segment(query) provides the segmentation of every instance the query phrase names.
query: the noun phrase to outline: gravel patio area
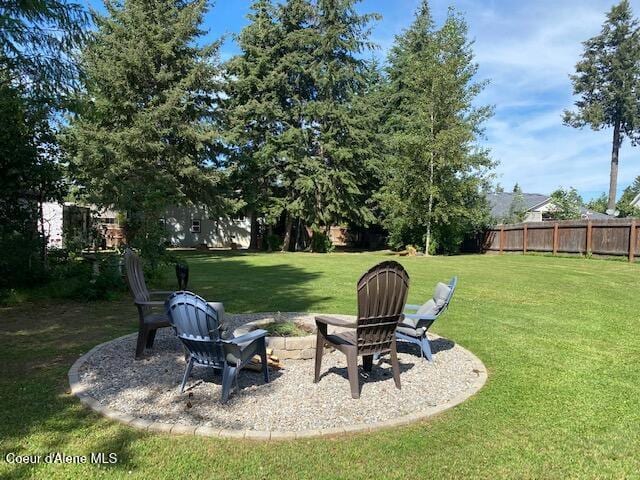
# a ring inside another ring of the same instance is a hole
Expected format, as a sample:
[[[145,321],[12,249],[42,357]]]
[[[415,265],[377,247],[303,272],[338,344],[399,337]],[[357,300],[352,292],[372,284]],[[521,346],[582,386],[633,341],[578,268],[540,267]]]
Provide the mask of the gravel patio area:
[[[360,399],[351,399],[346,369],[346,358],[339,351],[324,355],[321,380],[317,385],[313,383],[313,360],[286,360],[284,369],[271,372],[271,383],[265,384],[260,373],[245,370],[239,374],[239,390],[234,390],[227,404],[220,404],[221,375],[210,369],[195,367],[183,395],[178,391],[185,365],[182,347],[170,328],[159,330],[154,347],[143,360],[134,361],[135,336],[122,337],[106,344],[94,351],[79,367],[79,385],[84,392],[98,401],[100,406],[149,421],[211,427],[229,430],[285,431],[294,432],[352,426],[356,424],[373,424],[434,408],[478,391],[478,378],[485,373],[477,357],[449,340],[433,336],[434,363],[420,359],[418,347],[399,342],[402,390],[395,389],[389,364],[384,359],[374,364],[373,371],[367,375],[360,368],[362,391]],[[256,314],[229,315],[228,322],[234,327],[255,319]],[[314,314],[285,314],[295,318]]]

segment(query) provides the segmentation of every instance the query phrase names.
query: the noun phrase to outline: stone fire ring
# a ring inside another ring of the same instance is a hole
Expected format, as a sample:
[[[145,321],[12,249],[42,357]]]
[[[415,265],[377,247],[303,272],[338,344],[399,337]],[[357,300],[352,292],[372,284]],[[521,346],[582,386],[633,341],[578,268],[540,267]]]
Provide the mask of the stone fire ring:
[[[208,369],[195,369],[184,393],[178,393],[184,365],[182,347],[169,328],[158,331],[155,347],[141,361],[133,361],[136,334],[126,335],[96,346],[77,360],[68,373],[71,392],[85,405],[106,417],[145,431],[227,438],[243,438],[255,440],[284,440],[338,436],[358,432],[368,432],[405,425],[436,415],[461,403],[479,391],[487,380],[487,370],[477,357],[452,341],[430,335],[434,349],[434,363],[428,363],[420,358],[416,346],[399,343],[402,390],[395,390],[387,362],[376,364],[367,379],[361,379],[362,391],[360,399],[350,399],[345,357],[338,352],[327,352],[324,357],[321,381],[317,384],[312,383],[313,361],[304,359],[315,344],[315,335],[294,338],[291,344],[270,343],[272,348],[285,358],[283,371],[272,372],[272,380],[268,385],[261,381],[260,372],[242,371],[239,378],[240,389],[233,392],[228,405],[219,404],[219,379]],[[228,322],[240,333],[258,328],[268,319],[293,319],[297,322],[313,322],[314,314],[279,313],[228,315]],[[327,411],[333,417],[326,420]]]

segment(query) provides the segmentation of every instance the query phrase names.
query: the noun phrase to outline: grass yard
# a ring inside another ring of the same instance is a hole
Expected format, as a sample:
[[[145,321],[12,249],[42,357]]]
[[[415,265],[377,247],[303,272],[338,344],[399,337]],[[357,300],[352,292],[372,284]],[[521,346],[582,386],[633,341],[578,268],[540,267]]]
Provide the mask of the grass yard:
[[[489,369],[489,381],[475,397],[438,417],[404,428],[340,438],[276,443],[258,443],[148,434],[117,424],[90,412],[68,393],[67,371],[76,358],[96,344],[136,329],[136,312],[128,297],[111,303],[35,302],[0,309],[0,451],[24,454],[116,452],[120,461],[113,465],[10,465],[0,459],[0,478],[103,478],[391,478],[637,478],[640,467],[640,266],[608,261],[533,256],[459,256],[434,258],[400,258],[411,276],[410,303],[418,303],[430,296],[435,282],[459,275],[459,288],[448,312],[432,329],[473,351]],[[380,254],[248,254],[189,253],[191,289],[211,300],[222,300],[229,312],[280,311],[308,311],[355,314],[355,284],[360,274],[375,263],[390,257]],[[168,273],[164,287],[173,287],[175,281]]]

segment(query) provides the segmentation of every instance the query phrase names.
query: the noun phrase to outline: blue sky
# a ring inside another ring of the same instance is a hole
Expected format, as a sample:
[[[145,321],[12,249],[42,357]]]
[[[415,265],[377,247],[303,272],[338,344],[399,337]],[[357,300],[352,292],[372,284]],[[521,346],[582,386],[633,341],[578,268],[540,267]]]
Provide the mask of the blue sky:
[[[598,33],[606,13],[615,2],[600,0],[432,0],[431,6],[436,22],[441,23],[450,5],[463,13],[468,23],[479,68],[478,76],[491,82],[478,99],[478,103],[495,105],[495,115],[486,125],[486,137],[483,141],[491,150],[492,157],[500,163],[496,169],[497,181],[508,190],[517,181],[526,193],[549,193],[556,188],[574,186],[587,199],[608,191],[611,131],[578,130],[562,125],[561,112],[573,104],[571,85],[568,77],[582,52],[581,42]],[[419,0],[363,0],[358,7],[361,12],[379,12],[384,17],[373,27],[373,39],[380,47],[376,54],[384,58],[396,35],[411,23]],[[251,0],[219,0],[208,13],[205,20],[208,40],[239,32],[245,24]],[[620,154],[619,193],[640,174],[640,146],[635,148],[625,141]],[[238,52],[236,45],[230,39],[225,42],[221,52],[223,60]],[[640,18],[640,0],[630,0],[634,13]],[[92,5],[97,5],[99,0],[91,0]]]

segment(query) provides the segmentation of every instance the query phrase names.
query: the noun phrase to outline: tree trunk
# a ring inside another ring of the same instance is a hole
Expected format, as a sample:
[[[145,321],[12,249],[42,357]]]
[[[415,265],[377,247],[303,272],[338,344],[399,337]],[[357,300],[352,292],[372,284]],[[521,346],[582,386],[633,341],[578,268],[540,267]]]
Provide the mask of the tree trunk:
[[[435,127],[434,122],[435,116],[433,112],[433,104],[430,109],[432,109],[430,117],[431,123],[430,127],[431,131],[431,147],[429,167],[429,190],[428,211],[427,226],[425,246],[425,256],[430,256],[431,232],[433,202],[433,191],[434,169],[434,150],[433,152],[435,141],[434,135]],[[433,85],[432,87],[432,96],[433,94]]]
[[[268,252],[272,252],[272,249],[271,238],[273,234],[273,225],[269,224],[267,228],[267,250]]]
[[[616,206],[617,186],[618,167],[619,159],[619,149],[621,144],[620,127],[620,120],[616,120],[614,125],[613,140],[612,153],[611,158],[610,179],[609,196],[608,201],[607,214],[612,215],[615,211]]]
[[[293,220],[290,213],[287,211],[285,222],[285,233],[282,247],[282,251],[285,252],[290,251],[292,232],[293,224]]]
[[[47,253],[47,239],[44,222],[43,203],[42,195],[38,200],[38,206],[39,226],[41,237],[41,249],[40,254],[42,263],[45,269],[48,270]]]
[[[250,213],[250,239],[249,250],[258,250],[258,244],[259,226],[257,220],[256,212],[252,210]]]
[[[298,217],[296,232],[296,238],[294,247],[294,251],[299,251],[303,249],[301,245],[301,239],[302,231],[301,233],[302,227],[302,219]]]

